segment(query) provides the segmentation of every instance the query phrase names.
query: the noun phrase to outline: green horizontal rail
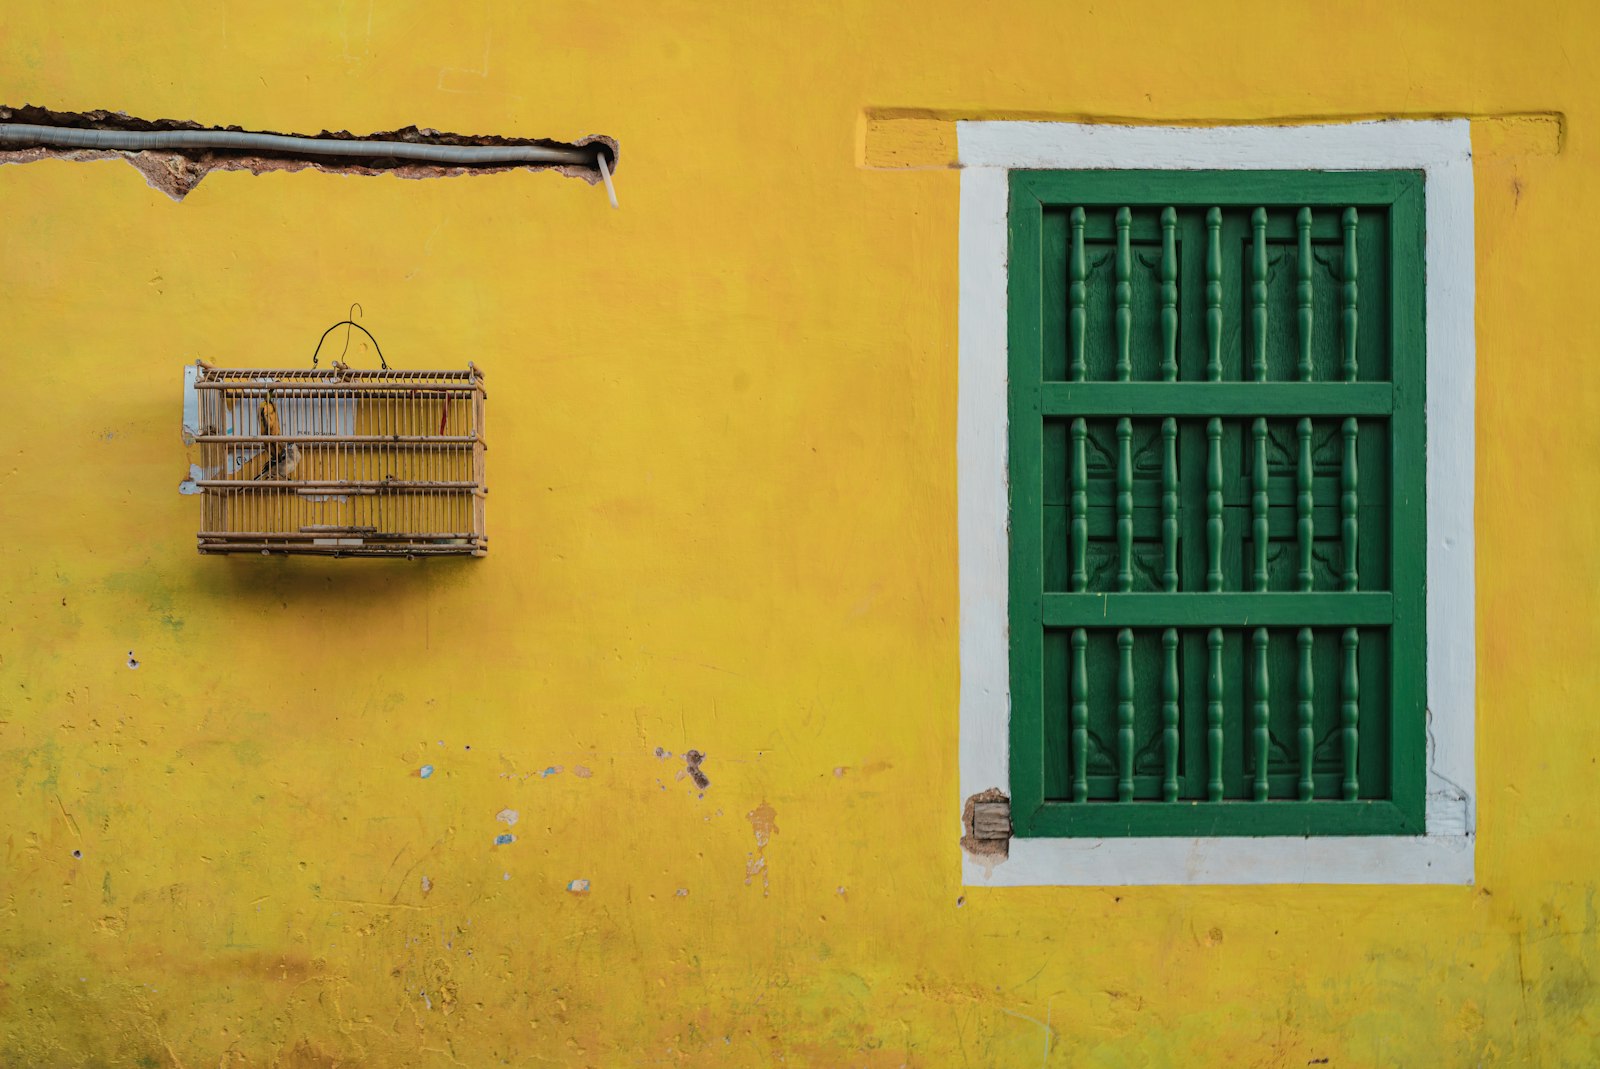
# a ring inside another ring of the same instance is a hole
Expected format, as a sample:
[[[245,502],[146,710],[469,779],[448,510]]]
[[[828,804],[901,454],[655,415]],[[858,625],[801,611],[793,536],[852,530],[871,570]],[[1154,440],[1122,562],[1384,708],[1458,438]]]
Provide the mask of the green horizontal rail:
[[[1407,193],[1420,190],[1423,182],[1421,171],[1316,172],[1308,171],[1074,171],[1020,170],[1012,172],[1012,194],[1027,194],[1046,206],[1144,206],[1140,214],[1154,229],[1159,205],[1223,206],[1391,204]],[[1292,233],[1292,216],[1281,214],[1275,232],[1286,237]],[[1333,234],[1331,212],[1324,233]]]
[[[1390,801],[1225,801],[1045,802],[1030,813],[1013,813],[1014,834],[1021,838],[1065,836],[1093,837],[1188,836],[1281,836],[1423,834],[1423,824]]]
[[[1392,595],[1384,592],[1326,593],[1048,593],[1040,595],[1040,620],[1045,627],[1243,627],[1390,626],[1393,622]]]
[[[1041,384],[1041,413],[1046,416],[1389,416],[1394,410],[1393,386],[1387,383],[1278,383],[1048,382]]]

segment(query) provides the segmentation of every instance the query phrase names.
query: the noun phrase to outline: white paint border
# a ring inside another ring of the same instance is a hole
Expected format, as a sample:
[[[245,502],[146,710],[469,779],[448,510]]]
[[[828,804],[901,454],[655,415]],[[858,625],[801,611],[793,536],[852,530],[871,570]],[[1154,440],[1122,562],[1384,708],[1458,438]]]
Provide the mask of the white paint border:
[[[1419,837],[1052,839],[1012,838],[1009,859],[990,866],[963,853],[963,883],[974,886],[1317,883],[1348,884],[1471,884],[1474,876],[1475,801],[1475,606],[1474,602],[1475,296],[1474,202],[1470,128],[1468,120],[1371,122],[1287,127],[1139,127],[1065,123],[958,122],[961,171],[958,459],[961,672],[960,759],[961,799],[994,786],[1009,792],[1008,737],[1009,710],[1007,488],[1007,214],[1009,169],[1420,169],[1425,173],[1427,401],[1427,682],[1429,718],[1426,835]]]

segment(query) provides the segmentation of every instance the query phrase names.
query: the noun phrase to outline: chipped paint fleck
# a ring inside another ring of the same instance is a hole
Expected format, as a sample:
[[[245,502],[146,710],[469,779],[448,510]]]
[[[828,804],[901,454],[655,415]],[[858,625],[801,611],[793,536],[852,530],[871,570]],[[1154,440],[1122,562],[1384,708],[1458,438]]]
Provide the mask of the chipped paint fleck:
[[[745,885],[750,885],[754,877],[759,874],[762,880],[763,896],[770,894],[770,872],[767,866],[765,852],[772,838],[779,830],[775,823],[776,811],[770,804],[764,802],[745,815],[752,826],[757,850],[747,855]]]
[[[685,774],[691,778],[698,789],[702,792],[708,788],[711,782],[702,769],[701,765],[705,759],[705,755],[699,751],[691,749],[684,754],[685,764]]]
[[[577,894],[587,894],[590,889],[590,882],[586,879],[574,879],[567,886],[567,891]]]
[[[429,779],[434,773],[434,767],[430,764],[424,764],[418,771],[418,775],[423,779]]]
[[[502,833],[495,836],[494,841],[495,845],[508,845],[516,842],[516,835],[507,833]]]
[[[509,826],[513,826],[518,822],[519,814],[517,810],[509,808],[501,809],[496,815],[494,819]]]

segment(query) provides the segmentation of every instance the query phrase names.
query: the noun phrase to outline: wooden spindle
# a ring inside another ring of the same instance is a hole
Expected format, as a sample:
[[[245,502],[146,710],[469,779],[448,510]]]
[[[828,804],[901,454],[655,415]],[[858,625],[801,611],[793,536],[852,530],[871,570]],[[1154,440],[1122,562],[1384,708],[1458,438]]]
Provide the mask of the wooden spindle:
[[[1343,324],[1344,342],[1343,377],[1346,382],[1357,381],[1358,271],[1356,237],[1358,213],[1355,207],[1345,209],[1342,220],[1344,241],[1343,285]]]
[[[1298,245],[1297,270],[1297,287],[1299,342],[1299,358],[1297,368],[1300,381],[1309,383],[1312,379],[1312,334],[1314,322],[1311,237],[1312,213],[1310,207],[1302,207],[1297,216]]]
[[[1222,555],[1223,529],[1223,480],[1221,450],[1222,425],[1220,418],[1212,417],[1207,422],[1208,453],[1206,477],[1207,483],[1207,590],[1213,592],[1220,592],[1223,586]]]
[[[1298,587],[1303,593],[1313,590],[1313,542],[1314,536],[1313,503],[1312,420],[1303,417],[1298,423],[1297,504],[1297,528],[1299,559]]]
[[[1087,431],[1084,418],[1075,418],[1071,426],[1072,453],[1071,464],[1071,548],[1072,560],[1071,577],[1072,591],[1080,593],[1087,591],[1088,580],[1086,560],[1088,539],[1087,526]]]
[[[1341,733],[1343,757],[1342,797],[1347,801],[1357,800],[1359,791],[1358,768],[1359,687],[1358,658],[1359,635],[1357,629],[1352,627],[1345,630],[1342,641],[1344,657],[1342,684]]]
[[[1342,590],[1355,592],[1358,588],[1358,507],[1359,503],[1357,450],[1358,421],[1352,417],[1343,421],[1343,459],[1341,475],[1342,486],[1341,501],[1343,553]]]
[[[1298,634],[1299,663],[1297,717],[1298,727],[1299,775],[1298,791],[1300,800],[1311,801],[1314,793],[1313,765],[1314,747],[1313,717],[1314,713],[1314,686],[1312,652],[1313,634],[1311,628],[1301,628]]]
[[[1253,650],[1254,654],[1252,723],[1253,755],[1255,766],[1253,796],[1256,801],[1267,801],[1269,790],[1268,770],[1270,705],[1269,636],[1266,628],[1257,628],[1253,635]]]
[[[1222,344],[1222,287],[1221,210],[1213,206],[1207,213],[1206,299],[1207,303],[1206,321],[1208,350],[1207,369],[1207,381],[1220,383],[1222,376],[1221,348]]]
[[[1131,380],[1131,326],[1132,322],[1131,299],[1131,246],[1130,242],[1131,212],[1128,207],[1119,208],[1115,217],[1116,241],[1115,266],[1116,281],[1115,296],[1115,322],[1117,353],[1116,360],[1116,381],[1126,382]]]
[[[1268,563],[1269,530],[1268,515],[1269,505],[1267,451],[1267,421],[1259,416],[1252,423],[1252,547],[1253,553],[1252,588],[1257,591],[1266,592],[1269,586]]]
[[[1072,660],[1071,675],[1071,752],[1073,801],[1084,802],[1088,798],[1087,755],[1088,684],[1086,651],[1087,639],[1085,628],[1076,628],[1071,635]]]
[[[1162,799],[1169,802],[1176,801],[1178,794],[1179,694],[1178,631],[1172,627],[1163,632],[1162,640],[1164,656],[1162,717],[1164,766]]]
[[[1162,535],[1163,545],[1163,590],[1172,593],[1178,591],[1178,504],[1179,500],[1176,445],[1177,433],[1176,419],[1169,417],[1162,421],[1163,455]]]
[[[1132,434],[1131,419],[1124,417],[1117,422],[1118,453],[1116,483],[1116,525],[1119,564],[1118,579],[1118,591],[1131,592],[1133,583],[1133,527]]]
[[[1161,315],[1163,350],[1161,370],[1164,382],[1173,382],[1177,380],[1178,368],[1176,350],[1178,323],[1177,297],[1178,266],[1176,244],[1177,213],[1173,207],[1167,207],[1161,212],[1162,244],[1161,277],[1162,311]]]
[[[1256,208],[1252,214],[1251,221],[1253,235],[1251,265],[1251,329],[1253,345],[1252,372],[1255,382],[1265,382],[1267,378],[1267,329],[1268,319],[1267,296],[1267,248],[1266,241],[1267,213],[1264,208]]]
[[[1132,801],[1134,792],[1133,772],[1134,766],[1134,698],[1133,631],[1124,627],[1118,633],[1119,666],[1117,687],[1118,697],[1118,801]]]
[[[1223,631],[1219,628],[1212,628],[1208,633],[1208,691],[1207,716],[1208,760],[1209,768],[1207,794],[1210,801],[1220,801],[1223,796],[1223,715],[1224,685],[1222,660],[1223,648]]]
[[[1070,212],[1069,295],[1070,375],[1071,381],[1082,382],[1086,377],[1085,347],[1086,343],[1086,292],[1087,264],[1084,239],[1085,213],[1084,208],[1076,207]]]

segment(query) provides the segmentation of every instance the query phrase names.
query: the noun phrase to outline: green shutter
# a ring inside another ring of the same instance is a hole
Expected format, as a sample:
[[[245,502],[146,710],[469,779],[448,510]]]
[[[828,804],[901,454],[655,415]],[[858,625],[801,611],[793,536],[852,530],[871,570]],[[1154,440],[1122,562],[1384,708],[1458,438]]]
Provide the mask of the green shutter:
[[[1012,172],[1010,189],[1009,397],[1011,716],[1011,781],[1014,825],[1019,836],[1419,834],[1423,831],[1424,641],[1424,404],[1422,176],[1412,172]]]

